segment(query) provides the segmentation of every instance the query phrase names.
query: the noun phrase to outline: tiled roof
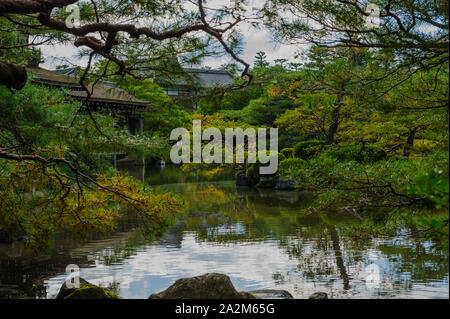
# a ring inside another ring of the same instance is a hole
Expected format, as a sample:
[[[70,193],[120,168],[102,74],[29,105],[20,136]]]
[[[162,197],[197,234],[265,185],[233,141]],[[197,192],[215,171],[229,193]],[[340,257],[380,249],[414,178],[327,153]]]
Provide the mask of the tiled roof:
[[[32,82],[63,87],[68,89],[68,93],[73,99],[82,100],[86,98],[87,94],[83,88],[79,83],[79,79],[76,77],[71,75],[67,75],[37,67],[29,67],[26,69],[33,74]],[[103,82],[95,85],[93,92],[89,99],[92,102],[97,102],[119,104],[130,104],[142,106],[146,106],[150,103],[138,99],[124,90],[111,85],[107,85]],[[86,86],[90,91],[92,88],[92,83]]]
[[[172,81],[165,79],[160,80],[162,86],[165,87],[171,86],[175,87],[180,86],[196,86],[200,88],[211,88],[217,86],[225,86],[233,84],[233,76],[229,72],[224,70],[202,69],[184,69],[188,76],[192,77],[192,83],[187,79],[176,79]]]

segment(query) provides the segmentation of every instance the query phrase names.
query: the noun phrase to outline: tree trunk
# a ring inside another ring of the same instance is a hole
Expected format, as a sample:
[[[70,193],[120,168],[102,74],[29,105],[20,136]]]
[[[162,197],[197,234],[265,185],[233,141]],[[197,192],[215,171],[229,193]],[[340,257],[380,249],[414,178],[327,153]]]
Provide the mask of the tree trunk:
[[[344,263],[342,253],[340,247],[340,242],[338,233],[335,227],[328,227],[329,230],[333,248],[335,255],[336,260],[336,264],[339,270],[340,274],[340,276],[343,280],[344,291],[350,289],[349,277]]]
[[[333,144],[335,140],[335,136],[339,126],[340,114],[340,107],[341,109],[340,102],[340,98],[338,102],[339,103],[337,107],[333,109],[332,114],[332,123],[329,128],[326,137],[326,144]]]
[[[409,157],[410,154],[409,151],[412,146],[413,148],[415,136],[417,132],[418,128],[414,127],[415,128],[409,128],[409,132],[405,147],[404,147],[403,151],[403,155],[407,157]]]

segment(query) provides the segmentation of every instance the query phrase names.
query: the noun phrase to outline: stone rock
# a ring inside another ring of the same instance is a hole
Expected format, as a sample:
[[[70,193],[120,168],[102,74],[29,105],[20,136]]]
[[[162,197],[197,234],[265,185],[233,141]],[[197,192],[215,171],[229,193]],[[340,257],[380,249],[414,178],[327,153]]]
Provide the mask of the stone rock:
[[[257,290],[253,291],[249,291],[248,293],[252,294],[254,296],[259,299],[293,299],[293,297],[288,291],[284,290]]]
[[[257,299],[252,294],[244,292],[238,292],[233,285],[229,277],[223,274],[212,273],[190,278],[183,278],[176,281],[172,286],[161,292],[151,295],[148,299]]]
[[[295,188],[295,184],[293,180],[277,179],[275,187],[278,190],[294,190]]]
[[[308,298],[311,299],[328,299],[328,295],[326,293],[322,292],[317,292],[313,294]]]
[[[81,278],[80,279],[80,288],[68,288],[66,283],[63,284],[58,294],[55,299],[66,299],[64,300],[73,299],[120,299],[116,294],[106,289],[97,286],[92,284]]]
[[[274,188],[276,184],[274,178],[270,177],[260,177],[259,183],[255,186],[258,188]]]
[[[236,179],[236,186],[250,186],[250,184],[245,174],[239,174]]]

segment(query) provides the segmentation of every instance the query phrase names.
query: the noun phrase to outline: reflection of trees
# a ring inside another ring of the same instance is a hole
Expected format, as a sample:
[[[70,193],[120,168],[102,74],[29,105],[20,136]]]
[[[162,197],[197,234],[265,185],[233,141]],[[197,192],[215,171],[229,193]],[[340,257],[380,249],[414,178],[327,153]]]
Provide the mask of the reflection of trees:
[[[343,280],[344,285],[344,289],[347,290],[350,288],[349,279],[344,263],[340,246],[340,242],[338,232],[337,232],[335,227],[329,227],[329,231],[332,243],[332,244],[336,259],[336,263],[340,273],[341,277]]]
[[[336,279],[343,281],[343,291],[358,289],[357,281],[364,279],[364,269],[357,265],[368,265],[368,251],[376,251],[380,258],[387,258],[390,265],[388,283],[390,292],[401,291],[411,289],[413,281],[445,280],[448,273],[448,253],[443,252],[439,253],[433,251],[422,242],[411,240],[406,242],[384,241],[381,245],[370,239],[355,239],[342,230],[356,220],[334,213],[308,214],[307,209],[310,198],[308,194],[293,192],[278,193],[271,191],[260,191],[252,189],[237,189],[231,184],[184,184],[178,191],[184,202],[184,211],[177,225],[168,230],[158,244],[176,248],[181,247],[184,231],[196,231],[198,240],[219,243],[270,240],[276,240],[279,247],[298,265],[294,275],[310,282],[320,281],[332,283]],[[92,242],[87,245],[73,249],[73,243],[60,241],[54,253],[50,253],[47,259],[42,258],[38,261],[30,258],[17,259],[0,258],[0,286],[11,285],[18,285],[20,291],[26,291],[31,296],[45,296],[45,288],[42,283],[32,288],[37,279],[49,277],[64,272],[67,264],[74,263],[83,267],[88,265],[87,254],[94,258],[89,263],[96,261],[105,265],[118,264],[136,254],[139,247],[148,243],[141,232],[130,232],[128,236],[119,236]],[[272,277],[276,283],[282,284],[292,279],[291,274],[275,272]],[[133,228],[133,221],[123,223],[122,231]],[[7,296],[0,291],[0,296]],[[21,283],[25,277],[25,284]]]
[[[89,261],[85,258],[72,256],[69,250],[62,252],[53,251],[48,254],[37,257],[28,254],[17,256],[11,256],[3,255],[0,250],[0,298],[11,298],[20,295],[25,295],[32,298],[45,298],[47,294],[44,284],[44,280],[56,274],[61,274],[65,273],[66,266],[70,264],[76,264],[82,267],[86,267],[94,263]]]
[[[435,251],[429,246],[419,240],[412,240],[404,241],[393,241],[377,246],[380,250],[389,260],[394,265],[393,267],[398,276],[402,274],[406,274],[410,276],[411,281],[443,280],[448,276],[449,268],[449,255],[447,251]]]
[[[222,170],[218,171],[216,167],[212,166],[210,168],[196,169],[183,171],[177,166],[170,165],[163,167],[150,167],[145,170],[145,180],[148,185],[164,185],[176,183],[187,183],[209,181],[213,182],[220,180],[230,180],[234,178],[235,173],[233,169],[225,168]],[[145,168],[135,168],[131,167],[126,169],[132,176],[142,176],[142,172],[134,170],[141,170]]]
[[[136,250],[137,242],[139,238],[134,235],[134,231],[115,235],[105,239],[101,237],[95,240],[80,245],[80,238],[71,234],[57,238],[48,253],[36,256],[31,252],[24,251],[22,254],[17,255],[18,247],[13,247],[9,250],[5,247],[0,247],[0,298],[9,298],[19,295],[25,295],[32,298],[46,298],[47,294],[47,289],[44,283],[45,280],[56,275],[65,273],[67,265],[71,264],[75,264],[82,268],[93,266],[96,258],[102,263],[108,265],[118,262],[130,257]],[[88,258],[92,253],[95,257],[92,259]],[[115,247],[109,250],[108,247]],[[15,255],[10,254],[11,250]]]
[[[352,232],[346,230],[358,225],[360,221],[352,215],[337,214],[336,212],[325,212],[309,214],[308,209],[310,195],[294,192],[286,192],[281,196],[274,191],[240,188],[236,191],[234,187],[223,187],[219,184],[208,191],[211,197],[201,195],[201,201],[193,197],[191,191],[185,201],[190,201],[189,212],[186,216],[187,230],[196,231],[199,240],[218,243],[269,240],[278,240],[280,248],[286,251],[290,258],[295,258],[298,262],[298,275],[310,281],[332,282],[337,279],[342,280],[343,291],[352,291],[360,289],[367,275],[364,268],[375,260],[387,258],[386,264],[389,268],[384,279],[383,288],[372,292],[380,296],[387,292],[403,291],[412,288],[414,280],[425,281],[435,279],[445,279],[448,272],[448,259],[427,249],[422,245],[386,244],[380,245],[381,241],[365,238],[352,237]],[[194,193],[203,194],[207,185],[195,185]],[[280,282],[287,274],[277,273],[273,276],[276,282]],[[242,226],[240,232],[232,232],[236,223]],[[405,283],[404,273],[412,273]],[[369,252],[376,252],[376,256],[369,256]],[[350,284],[351,279],[355,284]]]
[[[304,205],[304,198],[297,192],[287,192],[281,196],[275,192],[261,191],[247,188],[236,191],[235,187],[225,188],[208,184],[199,184],[186,186],[184,196],[185,203],[184,208],[186,217],[184,221],[188,230],[199,232],[199,239],[208,241],[247,240],[269,236],[280,238],[290,233],[295,234],[299,206]],[[246,226],[246,234],[237,234],[213,235],[219,233],[218,228],[226,226],[230,227],[238,222]]]
[[[117,295],[120,295],[120,283],[116,281],[112,281],[114,282],[109,283],[105,288],[111,291]]]

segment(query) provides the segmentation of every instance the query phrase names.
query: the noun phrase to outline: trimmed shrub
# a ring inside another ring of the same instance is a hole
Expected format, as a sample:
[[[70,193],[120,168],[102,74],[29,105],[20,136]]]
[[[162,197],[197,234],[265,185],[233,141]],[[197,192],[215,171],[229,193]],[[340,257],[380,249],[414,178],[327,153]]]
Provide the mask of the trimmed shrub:
[[[294,156],[294,148],[285,148],[280,151],[281,155],[282,154],[287,158],[293,158]]]
[[[294,156],[298,158],[300,158],[306,160],[315,155],[319,154],[325,145],[326,144],[322,141],[316,140],[311,140],[307,141],[303,141],[298,143],[294,146]]]

